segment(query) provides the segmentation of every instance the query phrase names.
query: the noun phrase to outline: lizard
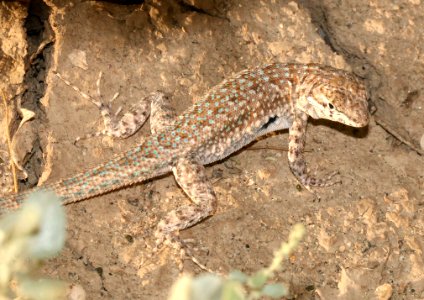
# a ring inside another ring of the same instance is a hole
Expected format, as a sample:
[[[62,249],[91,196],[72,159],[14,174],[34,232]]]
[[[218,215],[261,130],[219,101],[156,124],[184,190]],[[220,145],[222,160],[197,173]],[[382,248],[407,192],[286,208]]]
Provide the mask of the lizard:
[[[272,63],[242,71],[215,86],[198,101],[178,116],[171,107],[169,95],[159,91],[149,95],[136,105],[119,121],[110,111],[110,105],[99,102],[84,94],[89,99],[100,108],[106,128],[101,133],[116,137],[127,137],[135,133],[150,115],[151,135],[135,147],[122,153],[103,163],[65,179],[43,185],[18,194],[0,196],[0,215],[18,208],[30,192],[43,190],[56,192],[64,205],[94,197],[118,189],[172,172],[176,181],[191,201],[189,205],[183,205],[166,215],[158,224],[155,234],[158,245],[177,236],[179,231],[194,225],[214,213],[217,205],[217,199],[212,186],[205,174],[205,165],[222,160],[260,137],[274,131],[289,129],[288,161],[290,169],[299,182],[308,189],[332,185],[334,172],[325,177],[317,178],[309,173],[303,153],[308,118],[330,120],[354,127],[364,127],[369,123],[368,95],[364,82],[354,74],[328,66],[312,63],[307,64],[293,63]]]

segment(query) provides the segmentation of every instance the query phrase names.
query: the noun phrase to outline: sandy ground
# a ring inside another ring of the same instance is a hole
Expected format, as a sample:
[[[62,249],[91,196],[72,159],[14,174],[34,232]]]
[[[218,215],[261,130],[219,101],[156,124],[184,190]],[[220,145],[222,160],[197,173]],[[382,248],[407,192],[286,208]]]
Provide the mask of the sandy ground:
[[[343,184],[316,190],[322,199],[318,202],[307,190],[300,189],[287,164],[287,132],[282,132],[261,140],[246,149],[207,169],[218,197],[218,210],[214,216],[181,233],[183,238],[192,240],[193,251],[198,260],[210,268],[225,273],[235,268],[250,273],[270,263],[273,252],[287,236],[293,223],[304,223],[308,235],[276,279],[289,285],[292,299],[390,299],[424,299],[424,159],[414,148],[424,134],[424,5],[420,0],[380,1],[237,1],[147,1],[143,4],[123,5],[103,2],[46,0],[29,6],[3,3],[0,7],[2,26],[1,87],[13,101],[36,113],[35,118],[16,132],[18,119],[11,125],[18,150],[16,160],[24,164],[29,175],[25,186],[58,180],[108,159],[115,153],[131,148],[149,133],[148,123],[135,135],[129,139],[93,138],[73,144],[76,137],[101,130],[103,125],[96,107],[56,77],[52,71],[56,71],[88,94],[96,97],[96,83],[99,72],[103,72],[100,88],[104,102],[119,92],[113,106],[127,108],[151,92],[159,89],[173,94],[173,106],[180,112],[193,103],[211,87],[240,70],[270,62],[315,62],[349,70],[364,78],[369,88],[371,106],[378,111],[367,128],[359,130],[324,121],[311,121],[308,132],[306,156],[310,167],[322,175],[339,169]],[[67,206],[68,222],[68,240],[62,254],[45,265],[44,271],[48,276],[82,284],[90,299],[164,299],[179,273],[173,250],[166,250],[149,259],[155,227],[161,217],[174,208],[188,201],[171,176],[167,176],[86,201]],[[2,155],[2,186],[10,186],[6,154]],[[185,260],[184,271],[197,274],[202,271],[189,260]],[[382,103],[389,106],[388,112],[378,108]],[[379,126],[394,121],[390,126]]]

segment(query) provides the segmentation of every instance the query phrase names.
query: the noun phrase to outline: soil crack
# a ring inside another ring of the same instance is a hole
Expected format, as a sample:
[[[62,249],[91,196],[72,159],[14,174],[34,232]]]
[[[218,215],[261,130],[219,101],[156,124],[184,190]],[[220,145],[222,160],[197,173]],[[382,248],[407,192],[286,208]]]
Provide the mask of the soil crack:
[[[41,174],[43,161],[43,152],[40,133],[46,118],[45,113],[40,101],[44,96],[46,89],[46,78],[51,58],[53,45],[52,32],[49,22],[50,8],[41,0],[32,0],[28,7],[28,15],[25,21],[24,26],[26,32],[28,52],[25,63],[26,67],[26,71],[23,82],[25,89],[18,99],[18,107],[35,112],[35,118],[31,123],[31,131],[35,133],[35,137],[32,143],[32,149],[27,149],[27,154],[20,162],[24,167],[28,175],[27,179],[19,181],[21,188],[25,189],[36,185]]]

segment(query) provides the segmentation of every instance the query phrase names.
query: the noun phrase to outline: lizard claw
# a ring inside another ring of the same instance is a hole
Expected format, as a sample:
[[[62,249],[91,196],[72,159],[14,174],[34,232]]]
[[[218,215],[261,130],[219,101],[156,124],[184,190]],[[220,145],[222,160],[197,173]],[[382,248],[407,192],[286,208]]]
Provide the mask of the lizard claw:
[[[327,175],[327,177],[323,179],[323,185],[319,185],[324,187],[327,186],[331,186],[337,184],[341,184],[342,182],[342,180],[340,178],[335,180],[332,180],[334,176],[339,175],[340,175],[340,173],[339,171],[335,171]]]

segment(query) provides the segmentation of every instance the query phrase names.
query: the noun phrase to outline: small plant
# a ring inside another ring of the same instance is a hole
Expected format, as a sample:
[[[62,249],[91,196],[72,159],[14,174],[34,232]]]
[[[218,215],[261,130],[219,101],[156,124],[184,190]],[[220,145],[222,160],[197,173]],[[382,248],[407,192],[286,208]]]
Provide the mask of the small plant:
[[[240,271],[233,271],[225,278],[212,274],[203,274],[196,277],[185,275],[178,280],[173,286],[169,300],[249,300],[258,299],[261,297],[268,297],[272,299],[278,299],[288,295],[288,289],[284,284],[278,283],[267,283],[281,267],[282,261],[287,258],[297,246],[305,233],[305,227],[301,224],[296,224],[291,231],[287,242],[282,243],[281,247],[275,252],[273,260],[269,267],[263,269],[250,276]]]
[[[59,299],[74,298],[70,294],[75,292],[75,287],[71,289],[69,284],[59,280],[39,278],[32,275],[39,266],[42,260],[58,255],[64,244],[66,223],[64,210],[57,196],[51,192],[37,192],[30,195],[22,208],[5,216],[0,221],[0,300],[17,298],[22,299]]]

